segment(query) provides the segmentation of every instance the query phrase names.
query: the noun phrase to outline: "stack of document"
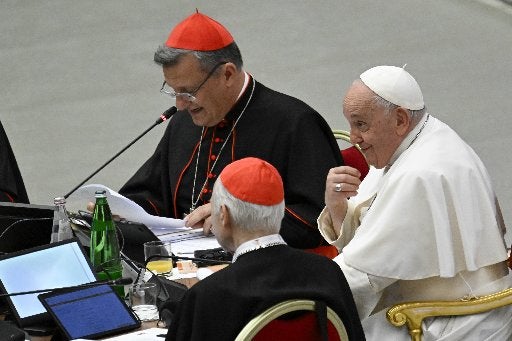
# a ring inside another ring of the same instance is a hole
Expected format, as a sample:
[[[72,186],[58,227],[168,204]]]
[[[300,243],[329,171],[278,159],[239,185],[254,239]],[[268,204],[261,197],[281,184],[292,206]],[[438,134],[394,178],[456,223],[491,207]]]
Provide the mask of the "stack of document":
[[[216,239],[213,235],[205,236],[202,228],[191,229],[187,228],[186,230],[180,229],[179,230],[175,229],[173,231],[165,230],[160,228],[158,229],[152,228],[153,233],[161,240],[166,241],[171,241],[172,251],[176,256],[182,256],[193,257],[194,251],[197,250],[203,250],[216,248],[220,247]]]
[[[84,209],[88,202],[95,202],[95,192],[98,190],[105,190],[109,205],[113,214],[117,215],[128,221],[139,223],[148,227],[160,240],[172,242],[172,251],[175,255],[192,256],[195,250],[203,250],[221,247],[213,235],[205,236],[201,228],[195,229],[185,226],[184,220],[150,215],[140,206],[131,200],[111,189],[101,184],[90,184],[81,187],[74,192],[67,200],[68,203],[78,205]]]

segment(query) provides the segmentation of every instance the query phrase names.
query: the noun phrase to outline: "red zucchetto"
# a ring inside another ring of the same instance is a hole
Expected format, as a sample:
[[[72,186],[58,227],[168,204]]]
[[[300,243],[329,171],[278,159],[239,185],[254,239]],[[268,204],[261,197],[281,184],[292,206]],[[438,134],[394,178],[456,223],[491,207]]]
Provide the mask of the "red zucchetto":
[[[220,178],[224,186],[230,194],[239,199],[246,202],[267,206],[272,206],[281,203],[284,199],[284,192],[283,183],[280,175],[276,168],[266,161],[252,157],[248,157],[233,162],[225,167],[220,174]]]
[[[167,47],[199,51],[211,51],[220,49],[225,47],[234,42],[234,40],[228,30],[218,22],[207,16],[198,12],[188,17],[174,27],[169,36],[165,44]]]

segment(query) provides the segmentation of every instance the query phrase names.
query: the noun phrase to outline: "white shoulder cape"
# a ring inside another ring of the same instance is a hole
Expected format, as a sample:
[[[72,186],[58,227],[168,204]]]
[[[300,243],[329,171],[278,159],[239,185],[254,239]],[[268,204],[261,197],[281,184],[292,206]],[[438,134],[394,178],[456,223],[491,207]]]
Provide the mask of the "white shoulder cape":
[[[401,154],[384,176],[382,170],[372,169],[361,185],[358,196],[349,199],[349,208],[343,230],[354,228],[360,222],[353,216],[354,210],[359,211],[358,204],[376,193],[375,198],[352,239],[342,250],[347,265],[372,275],[400,279],[413,280],[435,276],[450,277],[463,270],[473,271],[485,266],[497,263],[508,258],[503,236],[505,227],[496,209],[497,201],[486,169],[476,154],[453,130],[432,116],[414,143]]]

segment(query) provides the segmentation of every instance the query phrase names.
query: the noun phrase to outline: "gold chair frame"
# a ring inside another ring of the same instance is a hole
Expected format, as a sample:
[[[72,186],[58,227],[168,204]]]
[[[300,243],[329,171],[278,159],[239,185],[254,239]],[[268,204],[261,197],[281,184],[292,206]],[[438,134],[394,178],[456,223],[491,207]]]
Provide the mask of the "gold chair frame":
[[[273,320],[287,313],[294,311],[315,311],[315,301],[311,300],[287,300],[271,307],[252,319],[247,324],[238,335],[235,341],[248,341],[253,339],[260,330]],[[337,314],[329,307],[327,307],[327,318],[335,328],[341,340],[348,340],[348,335],[345,326]]]
[[[422,337],[422,322],[425,318],[443,316],[458,316],[482,313],[508,305],[512,304],[512,287],[502,291],[484,296],[456,301],[424,301],[400,303],[390,308],[387,312],[387,318],[390,323],[395,326],[400,327],[406,324],[412,341],[421,341]]]
[[[349,132],[345,130],[337,129],[333,129],[332,131],[335,138],[349,143],[352,145],[356,146],[356,147],[360,152],[361,150],[361,149],[358,144],[353,144],[350,140],[350,132]]]

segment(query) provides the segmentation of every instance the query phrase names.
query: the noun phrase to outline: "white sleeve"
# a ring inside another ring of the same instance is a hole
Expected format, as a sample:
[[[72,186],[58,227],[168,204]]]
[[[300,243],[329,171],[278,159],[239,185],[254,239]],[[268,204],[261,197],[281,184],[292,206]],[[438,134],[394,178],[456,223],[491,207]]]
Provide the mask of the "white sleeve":
[[[343,272],[351,289],[358,313],[361,320],[370,316],[381,299],[384,289],[397,281],[396,279],[374,276],[360,271],[346,264],[343,257],[343,253],[342,253],[333,259],[339,265]]]
[[[358,226],[359,226],[359,221],[354,222],[354,205],[349,202],[348,204],[347,213],[341,227],[341,234],[338,236],[334,229],[332,220],[327,208],[326,206],[322,211],[317,220],[319,231],[323,238],[330,244],[336,246],[340,251],[346,245],[347,245],[354,236]]]
[[[317,223],[319,231],[323,238],[331,245],[335,244],[339,237],[334,230],[332,220],[326,206],[324,208],[317,219]]]

